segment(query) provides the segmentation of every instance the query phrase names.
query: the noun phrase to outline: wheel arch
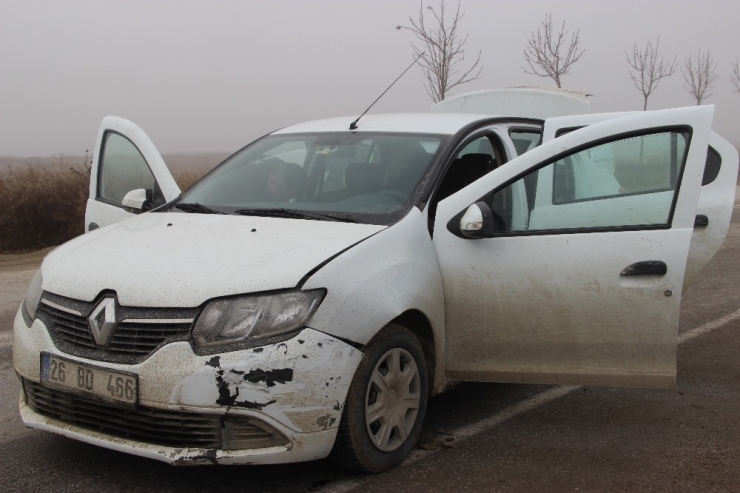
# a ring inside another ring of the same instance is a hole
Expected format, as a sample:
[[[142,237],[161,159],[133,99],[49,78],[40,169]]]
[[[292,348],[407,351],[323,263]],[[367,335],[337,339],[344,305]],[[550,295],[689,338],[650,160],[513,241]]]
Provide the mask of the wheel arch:
[[[431,323],[425,314],[419,310],[414,309],[410,309],[395,318],[392,322],[403,326],[412,332],[419,342],[423,350],[428,373],[429,391],[430,396],[434,394],[437,359],[436,341],[434,335]]]

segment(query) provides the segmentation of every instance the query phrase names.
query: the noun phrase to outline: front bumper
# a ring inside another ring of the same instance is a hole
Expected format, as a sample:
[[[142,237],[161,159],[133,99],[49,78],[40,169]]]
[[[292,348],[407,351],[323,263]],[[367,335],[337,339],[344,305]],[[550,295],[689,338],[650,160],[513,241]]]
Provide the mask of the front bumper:
[[[291,445],[287,447],[273,447],[260,449],[228,450],[193,448],[177,448],[150,444],[114,437],[75,426],[60,420],[52,419],[36,413],[28,407],[21,394],[19,408],[21,417],[25,425],[37,429],[48,431],[87,443],[118,451],[165,462],[174,465],[190,465],[213,464],[229,465],[240,464],[274,464],[314,460],[326,457],[332,449],[337,430],[333,428],[318,432],[301,434],[295,432],[291,436]]]
[[[38,319],[28,328],[19,311],[14,322],[13,362],[20,377],[31,382],[40,382],[40,353],[44,351],[95,366],[136,373],[139,377],[139,405],[157,409],[185,412],[251,417],[262,421],[286,437],[289,443],[284,446],[238,450],[180,448],[137,441],[101,433],[93,429],[34,412],[21,396],[21,417],[27,426],[47,430],[89,443],[175,464],[221,463],[225,464],[298,462],[326,457],[331,451],[350,382],[362,356],[361,352],[340,340],[309,328],[302,330],[296,337],[283,342],[245,350],[206,356],[196,356],[188,342],[178,342],[165,345],[140,364],[127,365],[88,360],[60,352],[54,345],[44,324]]]

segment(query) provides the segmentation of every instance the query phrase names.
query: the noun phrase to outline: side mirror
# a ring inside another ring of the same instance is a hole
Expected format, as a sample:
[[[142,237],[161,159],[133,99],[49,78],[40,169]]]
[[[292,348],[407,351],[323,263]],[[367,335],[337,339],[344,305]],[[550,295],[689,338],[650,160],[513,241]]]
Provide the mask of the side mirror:
[[[491,238],[495,232],[495,225],[491,208],[484,201],[479,201],[469,206],[463,215],[460,220],[460,232],[467,238],[479,239],[482,238]]]
[[[128,212],[138,214],[150,210],[152,207],[152,190],[148,189],[135,189],[127,192],[122,201],[123,208]]]

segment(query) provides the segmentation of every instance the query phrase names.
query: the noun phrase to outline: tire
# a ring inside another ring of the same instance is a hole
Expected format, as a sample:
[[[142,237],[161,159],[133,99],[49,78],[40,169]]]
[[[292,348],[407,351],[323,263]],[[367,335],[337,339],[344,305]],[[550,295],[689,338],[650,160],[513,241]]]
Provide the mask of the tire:
[[[405,327],[391,322],[368,345],[350,386],[336,440],[330,458],[336,463],[344,467],[363,472],[376,473],[385,471],[398,465],[408,456],[418,439],[424,419],[429,392],[428,375],[424,353],[416,337]]]

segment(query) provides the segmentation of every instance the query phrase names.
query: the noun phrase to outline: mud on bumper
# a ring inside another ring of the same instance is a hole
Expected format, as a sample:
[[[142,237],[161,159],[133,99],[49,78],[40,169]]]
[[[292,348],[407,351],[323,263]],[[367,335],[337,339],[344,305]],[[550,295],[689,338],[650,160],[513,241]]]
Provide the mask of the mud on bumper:
[[[19,404],[20,415],[23,421],[29,427],[47,431],[90,444],[110,449],[156,460],[179,466],[217,464],[227,465],[242,464],[274,464],[314,460],[325,457],[330,453],[337,432],[336,428],[320,432],[301,434],[293,433],[289,445],[255,449],[227,450],[213,448],[175,447],[151,444],[116,437],[77,426],[64,421],[43,416],[33,411],[26,403],[22,393]]]
[[[139,377],[139,411],[172,419],[196,419],[198,425],[215,431],[214,438],[201,440],[156,440],[127,431],[125,418],[115,416],[103,426],[89,417],[99,419],[103,403],[66,394],[57,397],[72,407],[72,413],[52,412],[38,404],[55,398],[51,390],[40,384],[39,355],[44,351],[96,366],[102,364],[60,352],[53,344],[44,324],[37,319],[29,328],[19,314],[15,319],[13,357],[15,369],[23,381],[26,397],[31,387],[39,392],[33,400],[21,396],[20,410],[24,423],[30,427],[47,430],[89,443],[175,464],[240,463],[277,463],[310,460],[325,457],[331,451],[349,385],[363,354],[351,346],[326,334],[307,328],[290,340],[246,350],[207,356],[196,356],[188,342],[176,342],[162,347],[145,361],[135,365],[104,364],[111,369],[136,373]],[[116,433],[117,422],[123,423],[123,431]],[[146,421],[149,417],[136,415],[132,419]],[[115,413],[124,411],[113,408],[104,411]],[[88,413],[81,418],[75,412]],[[151,426],[156,429],[156,419]],[[68,404],[75,399],[80,402]]]

